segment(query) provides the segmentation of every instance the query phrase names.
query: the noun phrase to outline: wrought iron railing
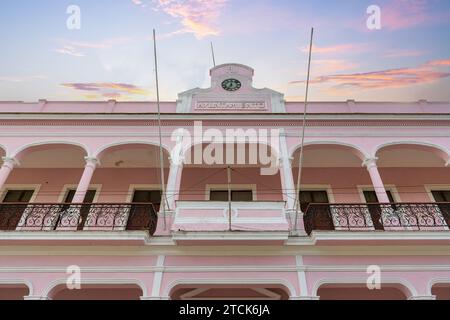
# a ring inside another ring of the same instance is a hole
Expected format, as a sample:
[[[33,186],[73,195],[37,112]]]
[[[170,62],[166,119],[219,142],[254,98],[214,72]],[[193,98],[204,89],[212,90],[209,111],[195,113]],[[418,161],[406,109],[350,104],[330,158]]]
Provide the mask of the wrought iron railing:
[[[450,203],[392,203],[388,204],[310,204],[307,209],[304,218],[305,231],[309,234],[314,230],[357,231],[381,230],[390,231],[414,231],[449,230],[450,222]]]
[[[150,203],[141,203],[75,204],[66,203],[60,204],[11,203],[0,203],[0,231],[63,231],[86,230],[104,231],[119,230],[141,230],[148,231],[152,236],[155,231],[157,224],[157,214],[154,206]]]

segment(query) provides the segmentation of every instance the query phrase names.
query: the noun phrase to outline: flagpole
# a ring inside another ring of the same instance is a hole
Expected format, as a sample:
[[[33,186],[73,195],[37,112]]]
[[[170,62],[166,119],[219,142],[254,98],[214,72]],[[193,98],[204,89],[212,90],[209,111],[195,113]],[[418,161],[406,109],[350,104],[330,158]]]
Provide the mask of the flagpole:
[[[159,86],[158,73],[157,51],[156,48],[156,33],[154,28],[153,31],[154,53],[155,76],[156,78],[156,84],[157,106],[158,119],[159,139],[160,166],[161,190],[161,198],[162,210],[164,222],[164,231],[167,227],[166,216],[166,205],[168,206],[166,195],[164,176],[164,161],[162,141],[161,119],[160,106]],[[168,207],[169,211],[171,209]]]
[[[294,226],[294,230],[297,230],[298,217],[300,208],[300,194],[301,182],[302,170],[304,154],[304,147],[305,133],[307,113],[308,96],[309,90],[310,72],[312,51],[314,28],[311,28],[310,44],[309,49],[308,67],[307,76],[305,97],[304,104],[303,122],[302,127],[301,146],[299,160],[299,165],[297,181],[296,198],[295,204],[296,208],[295,221]]]
[[[214,67],[216,67],[215,55],[214,51],[213,42],[211,42],[210,45],[211,45],[211,49],[213,64]]]

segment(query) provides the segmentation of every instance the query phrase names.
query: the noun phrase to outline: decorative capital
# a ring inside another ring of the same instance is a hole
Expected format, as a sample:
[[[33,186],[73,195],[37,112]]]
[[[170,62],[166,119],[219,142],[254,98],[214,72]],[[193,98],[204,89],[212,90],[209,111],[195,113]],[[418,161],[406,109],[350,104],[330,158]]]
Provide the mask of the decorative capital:
[[[376,167],[376,162],[377,164],[378,157],[374,157],[372,158],[367,158],[363,161],[362,166],[365,167],[369,168],[374,167]]]
[[[94,157],[85,157],[86,165],[87,166],[93,166],[94,168],[100,165],[100,162],[98,158]]]
[[[6,157],[2,157],[3,162],[3,166],[7,166],[12,169],[15,167],[20,166],[20,163],[16,158],[12,157],[8,157],[4,156]]]

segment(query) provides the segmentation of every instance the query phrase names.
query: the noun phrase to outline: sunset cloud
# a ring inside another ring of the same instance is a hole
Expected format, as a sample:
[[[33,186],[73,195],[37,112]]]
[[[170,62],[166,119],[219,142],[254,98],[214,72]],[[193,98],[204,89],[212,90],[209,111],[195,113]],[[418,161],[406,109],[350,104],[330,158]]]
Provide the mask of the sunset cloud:
[[[182,29],[175,33],[192,33],[199,39],[209,36],[213,36],[218,35],[220,31],[217,27],[216,21],[220,14],[221,10],[226,4],[227,0],[159,0],[157,8],[158,9],[175,18],[181,19]]]
[[[319,46],[313,45],[312,48],[312,52],[318,54],[329,54],[350,53],[359,52],[363,51],[367,49],[367,45],[363,44],[338,44],[340,45],[324,46]],[[301,50],[304,54],[309,52],[309,45],[302,47]]]
[[[151,93],[145,89],[131,84],[117,83],[66,83],[61,85],[64,87],[83,92],[85,97],[101,97],[111,99],[127,99],[131,96],[139,95],[140,96],[147,96]]]
[[[382,7],[382,26],[392,30],[396,30],[416,27],[422,25],[444,22],[450,18],[450,12],[432,12],[433,4],[436,4],[437,0],[397,0],[395,1],[391,1],[386,5]]]
[[[26,75],[24,76],[0,76],[0,82],[26,82],[36,80],[40,80],[45,79],[48,77],[41,75]]]
[[[441,67],[450,65],[450,60],[435,60],[423,64],[415,68],[407,68],[389,69],[377,71],[361,73],[339,74],[329,75],[317,77],[311,80],[311,83],[330,83],[334,85],[334,89],[345,89],[349,88],[372,89],[389,88],[404,87],[419,84],[424,84],[446,78],[450,78],[450,70],[443,71]],[[291,84],[304,83],[304,81],[292,81]]]
[[[425,51],[415,50],[389,50],[382,56],[385,58],[391,58],[410,57],[415,57],[424,55],[426,53]]]
[[[84,57],[85,55],[84,53],[80,52],[79,52],[72,46],[63,46],[63,47],[58,49],[54,49],[55,52],[62,54],[78,57]]]

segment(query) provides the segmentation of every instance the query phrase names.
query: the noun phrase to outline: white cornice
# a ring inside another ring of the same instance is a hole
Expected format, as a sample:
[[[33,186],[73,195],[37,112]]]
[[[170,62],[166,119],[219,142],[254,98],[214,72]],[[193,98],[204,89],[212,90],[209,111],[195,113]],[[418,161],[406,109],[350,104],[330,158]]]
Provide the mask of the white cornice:
[[[100,120],[157,120],[157,114],[149,113],[104,114],[86,113],[69,113],[65,114],[51,113],[0,113],[0,120]],[[450,120],[450,113],[444,114],[423,114],[419,113],[409,114],[391,114],[379,113],[381,114],[341,113],[308,114],[308,121],[315,120],[420,120]],[[189,113],[178,114],[172,113],[170,114],[161,114],[161,120],[257,120],[269,121],[274,120],[295,120],[302,121],[301,114],[297,113],[267,114],[248,114],[244,113],[232,114],[223,114],[213,113],[209,114]]]

